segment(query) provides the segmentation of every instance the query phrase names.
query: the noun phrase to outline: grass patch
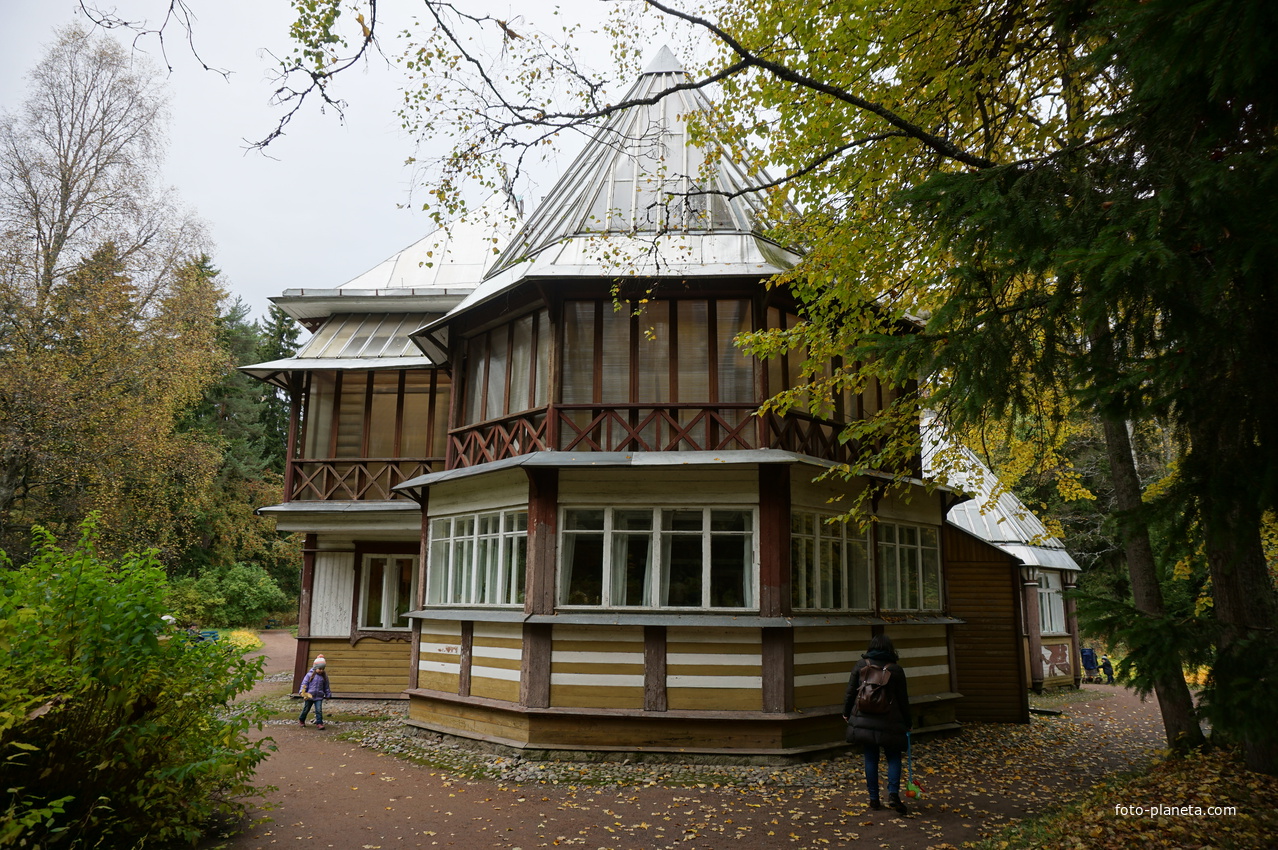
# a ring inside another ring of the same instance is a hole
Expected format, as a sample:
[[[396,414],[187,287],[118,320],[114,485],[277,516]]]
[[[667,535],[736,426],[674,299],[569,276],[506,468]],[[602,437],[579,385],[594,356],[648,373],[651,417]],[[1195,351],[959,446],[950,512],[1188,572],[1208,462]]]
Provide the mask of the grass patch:
[[[1083,689],[1064,688],[1047,692],[1042,694],[1029,693],[1029,704],[1031,708],[1059,708],[1072,704],[1112,698],[1118,693],[1116,685],[1114,690],[1098,691]]]
[[[1100,784],[1072,804],[1014,824],[987,839],[968,845],[976,850],[1046,850],[1129,850],[1134,847],[1209,847],[1224,850],[1268,850],[1273,847],[1273,836],[1278,833],[1278,778],[1246,771],[1235,751],[1219,750],[1159,761],[1146,771],[1118,776]]]

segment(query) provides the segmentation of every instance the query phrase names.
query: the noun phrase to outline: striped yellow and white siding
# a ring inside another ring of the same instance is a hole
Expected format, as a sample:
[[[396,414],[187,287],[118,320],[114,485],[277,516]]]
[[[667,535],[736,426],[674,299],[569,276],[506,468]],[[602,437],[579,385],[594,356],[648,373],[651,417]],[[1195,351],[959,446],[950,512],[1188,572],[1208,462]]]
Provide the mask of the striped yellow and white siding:
[[[903,625],[891,627],[889,631],[906,675],[911,699],[920,696],[950,692],[950,668],[945,625]]]
[[[516,623],[493,623],[478,621],[473,626],[471,657],[471,676],[470,693],[474,696],[514,702],[519,701],[522,651],[522,626]]]
[[[643,628],[638,626],[605,628],[597,627],[555,626],[553,634],[550,681],[550,705],[556,707],[642,709],[644,705],[645,683],[645,657]]]
[[[455,694],[459,692],[461,652],[461,623],[456,621],[423,620],[418,659],[418,687]]]
[[[667,632],[667,700],[669,709],[762,711],[762,653],[761,630],[741,629],[713,631],[691,627],[670,627]]]
[[[869,625],[849,627],[799,627],[794,630],[794,691],[795,707],[800,710],[842,704],[851,670],[864,652],[872,635]]]
[[[310,643],[311,656],[324,655],[332,689],[335,695],[398,695],[406,688],[410,664],[410,644],[405,641],[384,641],[373,639],[364,639],[352,646],[349,639],[327,640],[314,638]]]

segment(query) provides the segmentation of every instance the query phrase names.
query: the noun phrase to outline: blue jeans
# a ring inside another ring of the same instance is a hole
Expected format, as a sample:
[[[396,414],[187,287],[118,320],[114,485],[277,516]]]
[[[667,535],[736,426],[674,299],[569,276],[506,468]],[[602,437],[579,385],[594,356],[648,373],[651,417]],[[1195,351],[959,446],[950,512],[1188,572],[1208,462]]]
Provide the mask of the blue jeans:
[[[323,699],[304,699],[303,707],[298,721],[304,723],[313,704],[315,711],[315,720],[317,724],[323,724],[322,707]],[[898,769],[899,767],[899,752],[898,754]]]
[[[871,799],[879,799],[879,775],[878,771],[880,747],[873,745],[864,745],[864,759],[867,789]],[[902,751],[883,748],[887,760],[888,768],[887,789],[889,794],[895,794],[899,795],[902,770]]]

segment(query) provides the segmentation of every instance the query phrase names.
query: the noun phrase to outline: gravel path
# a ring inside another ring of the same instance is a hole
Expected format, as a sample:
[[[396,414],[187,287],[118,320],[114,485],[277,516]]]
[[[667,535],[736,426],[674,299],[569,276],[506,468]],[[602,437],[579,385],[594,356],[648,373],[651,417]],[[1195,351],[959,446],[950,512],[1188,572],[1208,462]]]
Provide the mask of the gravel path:
[[[541,763],[481,752],[404,725],[404,701],[331,701],[324,731],[282,720],[268,723],[261,733],[274,739],[277,749],[259,770],[259,781],[277,787],[269,794],[271,818],[216,844],[231,850],[293,846],[369,850],[394,847],[521,848],[576,846],[591,848],[826,848],[856,842],[883,848],[952,848],[980,837],[1010,820],[1071,799],[1113,771],[1138,766],[1154,756],[1161,743],[1157,706],[1118,688],[1085,685],[1090,701],[1064,703],[1062,716],[1036,718],[1028,725],[970,725],[953,738],[921,740],[915,747],[915,773],[927,792],[907,818],[866,808],[861,758],[842,755],[811,763],[782,767],[633,763]],[[266,680],[254,690],[255,698],[286,702],[292,673],[270,668]],[[287,651],[277,641],[271,652]]]

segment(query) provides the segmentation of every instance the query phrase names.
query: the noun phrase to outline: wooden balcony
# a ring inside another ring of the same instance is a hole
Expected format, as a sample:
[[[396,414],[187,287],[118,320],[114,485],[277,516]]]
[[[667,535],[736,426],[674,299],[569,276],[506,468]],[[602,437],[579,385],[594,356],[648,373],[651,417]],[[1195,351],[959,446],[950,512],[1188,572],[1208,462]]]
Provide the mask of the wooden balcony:
[[[392,490],[394,486],[419,475],[443,468],[443,458],[410,459],[400,458],[371,458],[343,459],[299,459],[289,462],[287,501],[386,500],[408,498]]]
[[[546,450],[620,452],[684,451],[726,451],[765,448],[779,449],[841,462],[851,460],[853,447],[838,440],[839,425],[800,413],[756,415],[757,405],[747,403],[713,405],[561,404],[451,430],[449,436],[451,468],[471,466],[531,452]]]

